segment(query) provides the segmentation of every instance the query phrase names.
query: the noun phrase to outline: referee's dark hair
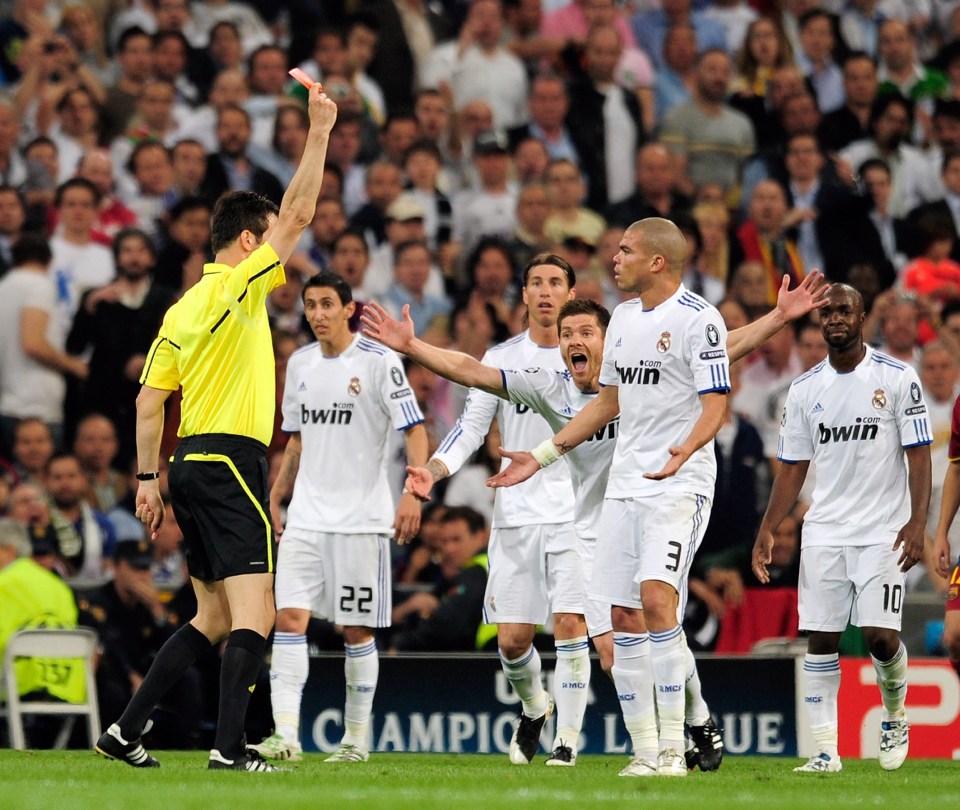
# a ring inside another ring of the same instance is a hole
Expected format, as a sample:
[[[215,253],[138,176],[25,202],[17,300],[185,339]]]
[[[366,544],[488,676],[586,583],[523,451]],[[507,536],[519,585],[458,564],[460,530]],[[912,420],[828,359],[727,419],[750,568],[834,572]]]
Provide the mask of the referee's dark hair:
[[[22,234],[12,246],[11,251],[12,267],[20,267],[27,264],[37,264],[47,267],[52,259],[52,252],[48,242],[42,235],[28,232]]]
[[[214,208],[211,223],[211,248],[215,254],[226,248],[233,242],[238,239],[243,231],[248,230],[260,240],[268,228],[270,215],[277,215],[279,210],[276,204],[262,195],[249,191],[233,191],[221,195]]]
[[[312,288],[325,287],[333,289],[337,294],[341,302],[341,304],[345,306],[353,301],[352,295],[352,291],[348,283],[340,276],[335,273],[327,271],[322,271],[309,278],[303,286],[302,295],[302,299],[305,300],[307,290]]]
[[[522,275],[524,287],[526,285],[530,272],[535,267],[545,265],[554,266],[562,270],[566,277],[569,289],[573,289],[576,283],[575,273],[569,262],[557,254],[545,252],[534,255],[524,268]]]

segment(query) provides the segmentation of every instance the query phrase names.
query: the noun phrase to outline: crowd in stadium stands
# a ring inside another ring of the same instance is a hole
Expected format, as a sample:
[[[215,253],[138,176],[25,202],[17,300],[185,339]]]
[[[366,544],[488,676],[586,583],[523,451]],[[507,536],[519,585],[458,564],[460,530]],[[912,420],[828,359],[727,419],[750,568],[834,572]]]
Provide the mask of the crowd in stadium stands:
[[[865,339],[918,370],[925,389],[934,433],[930,536],[936,526],[952,409],[960,379],[960,0],[335,0],[271,3],[255,0],[8,0],[0,3],[0,514],[28,528],[35,562],[63,577],[79,594],[80,618],[112,638],[137,636],[137,612],[158,638],[191,615],[175,518],[146,551],[144,528],[133,515],[136,397],[147,352],[167,307],[199,279],[208,259],[211,206],[224,190],[253,189],[278,203],[303,152],[308,125],[304,91],[286,72],[300,65],[339,106],[315,217],[268,304],[275,338],[278,405],[288,357],[313,338],[302,316],[301,284],[322,269],[346,278],[358,303],[376,299],[394,316],[409,304],[418,335],[475,356],[523,329],[520,271],[531,256],[548,249],[567,258],[577,273],[577,293],[613,309],[621,300],[611,269],[624,227],[648,215],[672,218],[688,239],[685,285],[719,307],[730,330],[769,312],[784,274],[796,283],[815,268],[860,290],[868,310]],[[749,555],[773,475],[781,410],[791,380],[827,356],[815,319],[784,331],[733,368],[731,408],[715,442],[719,471],[713,514],[691,584],[687,636],[704,650],[772,629],[743,627],[743,607],[760,586],[749,572]],[[395,550],[395,628],[380,641],[397,650],[476,649],[490,639],[479,623],[492,496],[483,483],[498,463],[495,435],[473,463],[440,487],[415,543]],[[413,365],[407,370],[434,449],[460,414],[467,392]],[[149,664],[150,647],[141,637],[136,653],[105,654],[101,706],[114,715]],[[773,587],[795,593],[803,499],[780,529]],[[947,589],[929,564],[908,575],[913,589]],[[175,445],[179,408],[174,396],[167,409],[164,452]],[[404,478],[400,435],[391,451],[396,493]],[[335,627],[311,629],[315,644],[339,648]],[[285,443],[278,410],[271,456],[274,471]]]

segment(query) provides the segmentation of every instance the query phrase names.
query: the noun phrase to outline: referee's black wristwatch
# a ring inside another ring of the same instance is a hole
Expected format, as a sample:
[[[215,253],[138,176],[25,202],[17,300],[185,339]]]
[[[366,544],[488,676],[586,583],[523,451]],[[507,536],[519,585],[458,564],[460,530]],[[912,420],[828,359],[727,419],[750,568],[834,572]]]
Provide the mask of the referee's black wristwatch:
[[[139,481],[148,481],[155,480],[160,478],[160,471],[154,472],[140,472],[136,473],[135,478]]]

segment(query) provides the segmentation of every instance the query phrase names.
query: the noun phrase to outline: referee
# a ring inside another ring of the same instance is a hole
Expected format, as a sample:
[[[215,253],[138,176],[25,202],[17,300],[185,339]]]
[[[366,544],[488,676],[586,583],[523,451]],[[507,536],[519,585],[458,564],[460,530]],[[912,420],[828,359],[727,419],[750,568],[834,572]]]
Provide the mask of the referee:
[[[164,515],[157,472],[165,400],[175,390],[182,388],[181,440],[170,463],[169,481],[175,514],[183,533],[186,557],[198,604],[197,615],[163,646],[122,716],[97,740],[97,752],[137,767],[157,767],[159,763],[144,750],[139,740],[150,713],[201,652],[227,638],[222,664],[218,726],[208,768],[261,772],[277,770],[245,747],[244,720],[275,614],[273,592],[276,546],[269,517],[265,452],[274,426],[275,364],[265,303],[268,293],[285,282],[283,262],[290,256],[313,216],[321,184],[329,134],[336,118],[336,106],[315,83],[309,92],[310,129],[302,159],[278,209],[265,197],[246,191],[226,193],[218,201],[212,216],[211,241],[216,260],[205,265],[201,280],[169,309],[147,357],[137,401],[137,445],[140,483],[136,498],[137,514],[155,537]]]

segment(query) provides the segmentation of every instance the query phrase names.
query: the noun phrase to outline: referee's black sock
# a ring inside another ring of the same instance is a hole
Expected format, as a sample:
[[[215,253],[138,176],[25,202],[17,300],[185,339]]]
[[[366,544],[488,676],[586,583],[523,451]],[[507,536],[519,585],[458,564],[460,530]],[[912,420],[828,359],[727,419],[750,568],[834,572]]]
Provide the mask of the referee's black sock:
[[[214,747],[224,758],[235,759],[244,754],[244,727],[247,708],[261,668],[266,642],[264,637],[251,629],[238,629],[229,634],[221,667],[219,712]]]
[[[197,658],[211,647],[211,641],[192,625],[188,623],[182,627],[163,645],[150,667],[140,687],[131,699],[121,718],[117,721],[123,739],[129,742],[138,739],[147,720],[156,706],[172,686],[176,684]]]

